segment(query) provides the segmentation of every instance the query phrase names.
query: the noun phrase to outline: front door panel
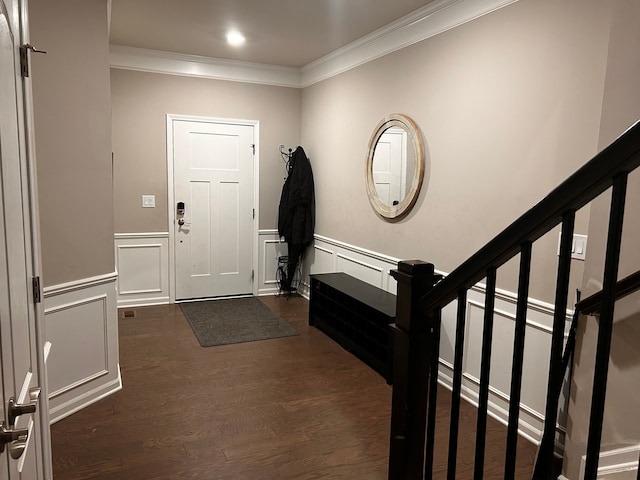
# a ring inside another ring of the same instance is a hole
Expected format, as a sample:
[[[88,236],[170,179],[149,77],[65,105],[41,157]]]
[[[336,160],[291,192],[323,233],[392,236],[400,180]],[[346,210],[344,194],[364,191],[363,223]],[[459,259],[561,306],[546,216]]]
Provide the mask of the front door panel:
[[[176,212],[175,235],[176,277],[176,298],[181,299],[250,294],[252,290],[253,164],[253,126],[195,121],[173,121],[174,147],[174,193],[176,202],[184,202],[184,214]]]

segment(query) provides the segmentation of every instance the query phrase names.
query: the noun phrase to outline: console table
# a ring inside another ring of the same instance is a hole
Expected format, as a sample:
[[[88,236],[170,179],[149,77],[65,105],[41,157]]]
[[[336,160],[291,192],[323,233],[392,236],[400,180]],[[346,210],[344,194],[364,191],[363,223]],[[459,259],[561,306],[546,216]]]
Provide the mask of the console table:
[[[311,274],[311,284],[309,318],[309,325],[315,326],[342,345],[347,350],[353,353],[384,377],[389,385],[392,380],[393,338],[389,325],[395,322],[396,296],[392,294],[344,273]]]

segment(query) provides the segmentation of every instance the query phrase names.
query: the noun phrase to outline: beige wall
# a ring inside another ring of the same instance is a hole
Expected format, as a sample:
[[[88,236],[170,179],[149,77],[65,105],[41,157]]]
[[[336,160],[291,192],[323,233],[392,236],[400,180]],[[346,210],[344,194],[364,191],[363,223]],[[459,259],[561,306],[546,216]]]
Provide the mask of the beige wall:
[[[47,286],[114,272],[113,234],[113,210],[111,170],[111,132],[107,19],[107,0],[67,0],[63,2],[52,2],[48,0],[31,0],[29,4],[31,40],[38,48],[48,51],[48,55],[32,55],[32,68],[36,148],[38,175],[44,284]]]
[[[115,209],[115,228],[117,233],[168,232],[166,134],[166,114],[193,115],[259,121],[260,137],[260,202],[259,228],[275,228],[277,224],[277,209],[285,172],[284,164],[278,151],[279,143],[296,148],[300,138],[300,89],[278,87],[112,69],[111,76],[113,118],[113,130]],[[144,193],[156,195],[156,208],[141,208],[141,197]]]
[[[601,451],[640,443],[640,420],[637,414],[640,408],[638,389],[640,377],[640,292],[616,304],[607,390],[607,397]],[[640,34],[636,24],[640,18],[640,4],[635,0],[619,0],[614,3],[616,9],[612,24],[599,143],[599,148],[604,148],[640,117],[640,57],[638,53]],[[582,318],[578,344],[580,353],[575,362],[569,412],[569,432],[564,470],[569,479],[577,478],[580,466],[580,458],[585,452],[588,433],[588,424],[598,324],[595,317]],[[583,284],[585,296],[601,290],[610,200],[610,193],[592,203],[589,227],[589,244]],[[637,207],[640,203],[640,171],[636,170],[629,178],[619,276],[622,278],[640,269],[638,250],[640,243],[640,220]]]
[[[535,203],[596,153],[608,39],[609,16],[606,2],[577,0],[560,2],[549,0],[523,0],[489,15],[305,89],[302,104],[302,140],[312,158],[317,192],[317,233],[399,258],[420,258],[434,263],[437,269],[449,272]],[[383,116],[393,112],[410,115],[423,130],[427,152],[427,177],[414,211],[399,223],[389,223],[378,217],[368,203],[363,174],[368,141],[374,127]],[[531,297],[553,302],[548,274],[555,278],[558,233],[548,236],[534,248],[535,266]],[[514,285],[503,277],[512,277],[509,267],[499,278],[499,285],[514,291]],[[586,219],[580,219],[577,232],[586,234]]]

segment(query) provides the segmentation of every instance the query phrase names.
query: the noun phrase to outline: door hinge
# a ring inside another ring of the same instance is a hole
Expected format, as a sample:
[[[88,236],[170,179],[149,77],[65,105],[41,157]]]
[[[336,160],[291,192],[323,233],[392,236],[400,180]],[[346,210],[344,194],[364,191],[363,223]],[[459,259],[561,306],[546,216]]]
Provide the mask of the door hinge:
[[[251,280],[254,280],[255,276],[255,270],[252,270],[251,273]]]
[[[252,219],[255,219],[255,208],[253,208],[252,211]]]
[[[250,144],[251,147],[253,151],[253,155],[255,155],[256,147],[256,145],[254,144]]]
[[[29,50],[35,53],[39,53],[46,54],[46,51],[40,50],[27,43],[20,47],[20,61],[21,77],[29,77],[29,57],[28,52]]]
[[[32,283],[33,293],[34,303],[40,303],[41,301],[41,291],[40,278],[41,277],[37,276],[32,278]]]

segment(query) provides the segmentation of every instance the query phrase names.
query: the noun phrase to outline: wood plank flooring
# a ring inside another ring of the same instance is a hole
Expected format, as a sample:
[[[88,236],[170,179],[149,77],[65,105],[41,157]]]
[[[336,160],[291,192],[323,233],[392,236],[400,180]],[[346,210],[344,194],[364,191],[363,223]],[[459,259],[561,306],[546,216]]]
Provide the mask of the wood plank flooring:
[[[201,348],[177,305],[135,308],[135,318],[124,318],[120,311],[120,360],[123,390],[51,426],[55,480],[90,479],[129,480],[209,479],[224,480],[386,479],[391,391],[384,379],[307,322],[308,302],[300,297],[261,297],[262,301],[299,332],[299,336],[249,343]],[[463,403],[459,454],[458,478],[471,478],[475,438],[475,408]],[[489,420],[485,478],[501,478],[505,428],[497,422]],[[449,393],[441,389],[435,478],[445,478],[447,435],[446,427]],[[530,477],[536,447],[521,439],[519,443],[518,478]]]

